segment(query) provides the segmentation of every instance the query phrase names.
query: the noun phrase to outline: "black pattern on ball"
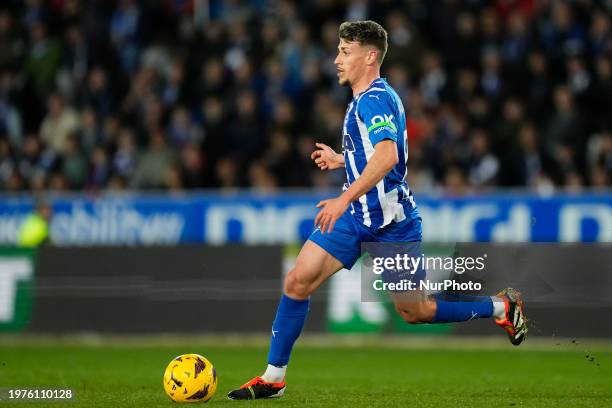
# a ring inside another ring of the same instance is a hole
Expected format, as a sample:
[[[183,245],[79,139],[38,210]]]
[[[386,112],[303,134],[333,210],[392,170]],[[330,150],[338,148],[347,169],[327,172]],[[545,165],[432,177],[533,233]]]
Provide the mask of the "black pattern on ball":
[[[204,398],[208,395],[209,386],[210,385],[206,384],[203,389],[198,391],[192,395],[186,398],[188,400],[200,400]]]

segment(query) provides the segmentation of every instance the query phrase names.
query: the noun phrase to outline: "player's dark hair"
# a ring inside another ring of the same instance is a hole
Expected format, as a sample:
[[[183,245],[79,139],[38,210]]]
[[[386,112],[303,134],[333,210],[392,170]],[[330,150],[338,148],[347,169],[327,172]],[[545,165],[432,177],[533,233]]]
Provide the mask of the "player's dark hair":
[[[379,51],[378,56],[378,62],[382,63],[388,47],[387,39],[388,35],[385,29],[379,23],[369,20],[365,21],[344,22],[340,25],[339,32],[339,38],[349,42],[357,42],[361,45],[368,45],[373,46]]]

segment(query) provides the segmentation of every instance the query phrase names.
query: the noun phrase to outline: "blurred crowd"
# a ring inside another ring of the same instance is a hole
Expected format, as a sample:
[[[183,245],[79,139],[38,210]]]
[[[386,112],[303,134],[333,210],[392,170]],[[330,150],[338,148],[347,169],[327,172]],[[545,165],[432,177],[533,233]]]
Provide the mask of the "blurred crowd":
[[[326,143],[340,152],[342,120],[351,91],[338,85],[333,63],[338,42],[337,29],[341,21],[371,19],[379,22],[389,31],[389,47],[382,73],[403,99],[409,121],[409,181],[415,191],[441,190],[451,195],[507,187],[526,187],[542,192],[610,187],[612,170],[612,2],[591,0],[467,0],[411,1],[313,0],[308,1],[268,0],[116,0],[3,0],[0,6],[0,189],[5,190],[84,190],[234,188],[247,187],[268,191],[280,188],[342,185],[344,172],[320,172],[309,160],[315,141]]]

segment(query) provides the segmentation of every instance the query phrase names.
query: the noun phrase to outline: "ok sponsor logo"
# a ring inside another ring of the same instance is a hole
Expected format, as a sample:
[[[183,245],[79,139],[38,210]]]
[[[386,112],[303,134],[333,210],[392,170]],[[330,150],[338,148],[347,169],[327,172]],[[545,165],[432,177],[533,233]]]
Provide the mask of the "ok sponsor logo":
[[[367,130],[369,132],[373,131],[376,133],[383,129],[387,128],[392,130],[393,132],[397,132],[397,128],[393,122],[394,115],[381,114],[383,115],[377,115],[373,116],[371,120],[371,124]]]
[[[388,115],[385,114],[381,115],[376,115],[371,119],[371,123],[372,125],[376,125],[380,123],[392,123],[392,121],[394,117],[394,115]]]

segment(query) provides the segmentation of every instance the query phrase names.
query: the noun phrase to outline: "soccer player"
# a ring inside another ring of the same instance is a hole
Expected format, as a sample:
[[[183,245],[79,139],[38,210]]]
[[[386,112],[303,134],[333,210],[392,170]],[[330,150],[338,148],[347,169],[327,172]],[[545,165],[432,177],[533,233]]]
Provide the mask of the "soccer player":
[[[281,397],[285,390],[285,375],[292,348],[302,330],[309,308],[309,296],[327,279],[342,268],[350,269],[361,255],[361,242],[396,243],[421,243],[421,219],[411,191],[406,182],[408,148],[405,113],[400,98],[379,73],[387,48],[387,33],[378,23],[371,21],[344,22],[340,27],[338,52],[335,62],[339,84],[351,88],[353,97],[347,108],[343,126],[343,154],[337,154],[328,146],[318,143],[311,157],[322,171],[346,167],[347,181],[339,197],[321,201],[317,206],[320,210],[315,219],[315,229],[300,251],[295,264],[285,278],[282,295],[273,324],[267,367],[263,375],[254,378],[228,395],[230,399],[253,399]],[[409,323],[442,323],[466,321],[476,318],[495,318],[497,324],[504,328],[513,344],[518,345],[524,338],[527,330],[520,293],[512,289],[507,289],[494,296],[463,296],[459,299],[451,299],[447,296],[423,296],[422,301],[412,301],[392,296],[397,312]]]

